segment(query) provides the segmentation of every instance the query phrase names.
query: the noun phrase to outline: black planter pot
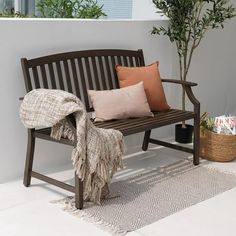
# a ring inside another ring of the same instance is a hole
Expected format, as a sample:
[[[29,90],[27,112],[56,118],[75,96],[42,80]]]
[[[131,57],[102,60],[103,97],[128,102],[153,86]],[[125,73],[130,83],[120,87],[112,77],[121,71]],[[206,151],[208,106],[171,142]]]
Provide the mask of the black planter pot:
[[[182,128],[182,124],[177,124],[175,127],[175,141],[181,143],[192,143],[193,131],[193,126],[191,125],[186,125],[186,128]]]

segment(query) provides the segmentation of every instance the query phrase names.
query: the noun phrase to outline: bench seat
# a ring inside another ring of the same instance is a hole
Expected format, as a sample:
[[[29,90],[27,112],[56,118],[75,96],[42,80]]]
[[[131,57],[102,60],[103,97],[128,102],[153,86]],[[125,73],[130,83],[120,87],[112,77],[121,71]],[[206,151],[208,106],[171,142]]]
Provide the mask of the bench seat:
[[[174,109],[169,110],[171,111],[165,112],[154,112],[154,117],[146,117],[126,119],[112,121],[98,122],[93,122],[96,127],[107,129],[114,129],[118,130],[123,133],[124,136],[146,131],[150,130],[167,125],[168,124],[173,124],[187,119],[193,119],[195,116],[194,112],[189,111],[185,111]],[[35,130],[35,137],[45,139],[51,140],[51,141],[63,143],[68,144],[72,146],[75,144],[67,139],[63,139],[59,141],[56,140],[51,138],[50,137],[51,128],[45,128],[43,129]]]

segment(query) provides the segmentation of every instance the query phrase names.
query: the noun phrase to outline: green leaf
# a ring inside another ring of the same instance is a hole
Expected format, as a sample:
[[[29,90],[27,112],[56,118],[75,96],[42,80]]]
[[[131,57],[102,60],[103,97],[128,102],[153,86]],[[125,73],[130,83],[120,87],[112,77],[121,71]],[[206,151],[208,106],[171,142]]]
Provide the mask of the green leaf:
[[[37,0],[37,8],[39,12],[41,17],[58,18],[93,18],[97,19],[103,16],[106,16],[105,12],[103,12],[103,4],[101,7],[96,0]]]

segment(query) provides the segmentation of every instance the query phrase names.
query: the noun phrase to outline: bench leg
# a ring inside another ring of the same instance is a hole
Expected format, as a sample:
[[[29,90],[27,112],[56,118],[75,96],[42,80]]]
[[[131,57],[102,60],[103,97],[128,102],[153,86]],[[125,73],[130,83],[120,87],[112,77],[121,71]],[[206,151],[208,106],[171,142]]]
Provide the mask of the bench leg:
[[[151,130],[147,130],[149,131],[145,131],[145,133],[143,141],[142,149],[143,151],[147,151],[150,137],[151,133]]]
[[[30,185],[31,181],[31,175],[33,163],[33,159],[34,155],[35,144],[34,129],[28,129],[28,140],[27,149],[25,165],[24,176],[23,184],[27,187]]]
[[[198,114],[196,118],[194,120],[194,136],[193,151],[194,149],[193,156],[193,164],[195,165],[199,165],[199,155],[200,139],[200,115]]]
[[[77,175],[75,172],[75,205],[77,209],[82,209],[83,207],[83,181],[81,181],[81,180]]]

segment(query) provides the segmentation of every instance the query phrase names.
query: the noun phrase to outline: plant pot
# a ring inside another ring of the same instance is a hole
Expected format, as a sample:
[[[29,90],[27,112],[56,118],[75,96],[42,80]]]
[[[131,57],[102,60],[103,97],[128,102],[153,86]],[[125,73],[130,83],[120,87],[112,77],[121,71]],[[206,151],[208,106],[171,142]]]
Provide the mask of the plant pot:
[[[176,125],[175,126],[175,141],[181,143],[192,143],[193,131],[193,126],[191,125],[186,125],[186,128],[184,128],[183,129],[182,124],[178,124]]]

